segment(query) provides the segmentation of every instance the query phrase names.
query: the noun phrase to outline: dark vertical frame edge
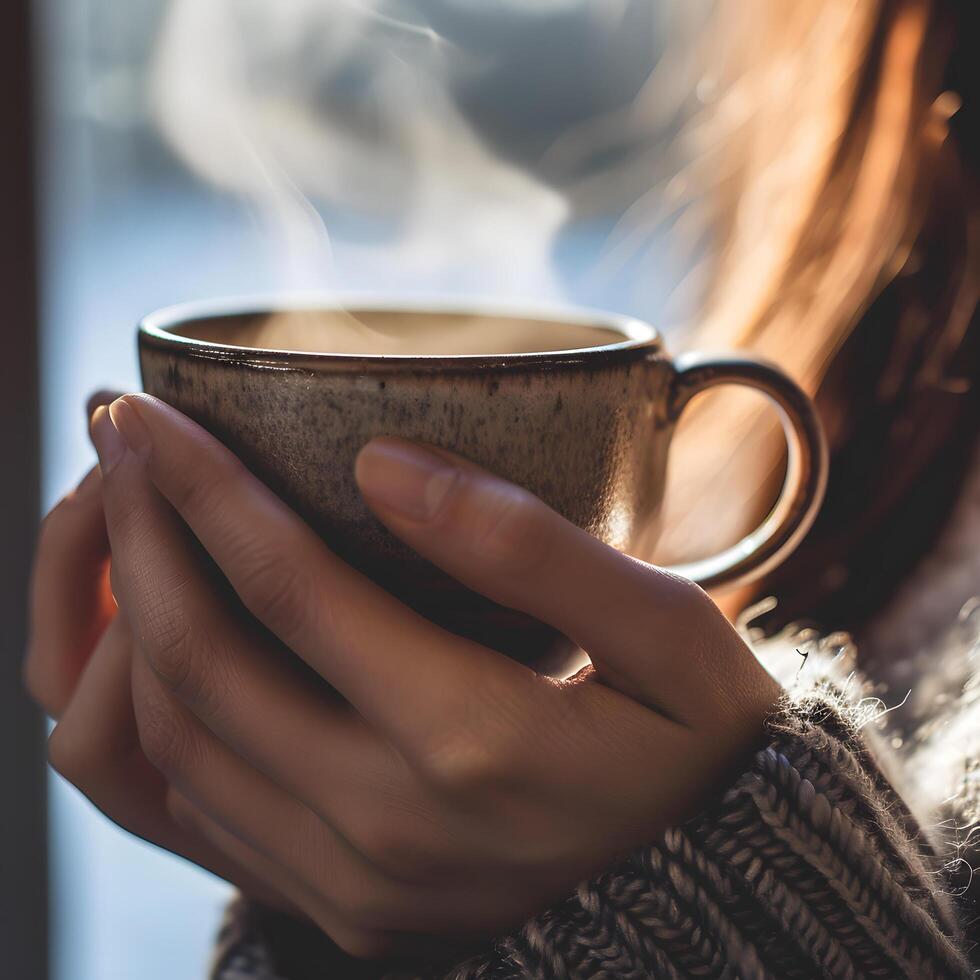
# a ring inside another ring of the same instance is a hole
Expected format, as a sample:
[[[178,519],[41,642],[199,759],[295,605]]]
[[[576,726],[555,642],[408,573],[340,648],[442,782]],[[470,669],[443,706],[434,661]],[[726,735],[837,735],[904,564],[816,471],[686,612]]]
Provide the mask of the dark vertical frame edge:
[[[0,161],[4,207],[0,230],[0,287],[5,313],[0,330],[0,435],[3,451],[0,486],[0,616],[2,643],[0,687],[0,878],[0,975],[21,980],[48,980],[48,898],[45,739],[45,720],[22,691],[21,664],[27,632],[26,613],[28,572],[38,527],[40,485],[38,242],[36,211],[36,106],[34,76],[34,5],[28,0],[9,0],[4,12],[4,29],[0,34],[0,116],[6,137]]]

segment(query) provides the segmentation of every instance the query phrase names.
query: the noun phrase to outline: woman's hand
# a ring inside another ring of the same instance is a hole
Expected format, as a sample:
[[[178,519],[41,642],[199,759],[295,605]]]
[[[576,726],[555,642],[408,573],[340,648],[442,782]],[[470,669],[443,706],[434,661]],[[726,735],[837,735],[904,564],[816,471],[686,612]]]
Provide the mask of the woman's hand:
[[[102,465],[102,496],[111,546],[113,589],[133,639],[132,693],[139,744],[165,782],[166,810],[183,834],[299,907],[348,951],[361,957],[428,949],[431,937],[470,937],[503,930],[558,899],[584,877],[687,815],[759,740],[778,689],[705,594],[692,584],[621,555],[559,517],[534,497],[451,455],[392,440],[376,440],[359,457],[356,475],[367,502],[394,533],[471,588],[554,626],[589,653],[594,667],[561,684],[432,625],[337,559],[308,527],[205,431],[152,398],[131,395],[96,413],[92,429]],[[52,759],[64,771],[80,733],[68,714],[53,734]]]
[[[24,684],[44,711],[59,723],[50,748],[58,766],[106,815],[134,834],[188,858],[228,880],[252,897],[280,907],[293,908],[287,901],[207,843],[176,825],[166,807],[167,783],[142,753],[133,710],[131,683],[133,648],[126,620],[119,616],[109,585],[109,544],[106,532],[99,469],[95,468],[52,510],[42,525],[33,569],[30,608],[30,638],[24,664]],[[113,399],[110,393],[99,393],[90,400],[89,412]]]

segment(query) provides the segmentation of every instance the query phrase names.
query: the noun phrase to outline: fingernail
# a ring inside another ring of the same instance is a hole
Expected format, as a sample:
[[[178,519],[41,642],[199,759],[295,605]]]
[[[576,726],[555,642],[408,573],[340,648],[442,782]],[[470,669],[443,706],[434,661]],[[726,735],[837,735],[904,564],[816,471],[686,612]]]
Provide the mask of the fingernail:
[[[124,398],[120,398],[113,402],[109,408],[109,413],[112,421],[131,451],[138,455],[146,456],[151,448],[151,436],[136,407]]]
[[[373,441],[360,452],[356,465],[356,478],[364,494],[374,502],[410,520],[425,522],[435,518],[461,471],[443,457],[410,443],[386,439]]]
[[[98,407],[103,405],[107,406],[122,395],[125,389],[115,391],[108,389],[99,389],[91,394],[88,399],[86,405],[86,417],[90,419]]]
[[[104,406],[99,406],[93,415],[91,423],[91,437],[99,457],[101,471],[103,476],[107,475],[118,463],[126,451],[127,447],[125,442],[111,420],[108,409]]]

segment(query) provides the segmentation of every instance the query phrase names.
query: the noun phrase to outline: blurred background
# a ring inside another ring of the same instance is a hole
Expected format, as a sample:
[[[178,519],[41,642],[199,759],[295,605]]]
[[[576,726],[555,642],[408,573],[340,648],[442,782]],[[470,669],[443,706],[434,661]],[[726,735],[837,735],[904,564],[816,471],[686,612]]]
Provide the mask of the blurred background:
[[[489,5],[465,0],[375,3],[340,0],[16,0],[3,41],[10,178],[11,220],[4,232],[10,354],[4,364],[4,424],[26,478],[6,501],[5,531],[15,560],[4,565],[7,622],[22,622],[24,560],[30,551],[35,515],[49,509],[93,461],[82,406],[96,388],[139,389],[134,330],[139,317],[160,306],[200,297],[293,290],[474,293],[585,303],[662,321],[666,313],[679,322],[689,300],[674,288],[692,264],[660,228],[610,262],[610,237],[625,212],[651,188],[650,159],[667,175],[666,143],[686,110],[646,92],[667,34],[663,5],[651,0],[547,0]],[[14,635],[5,660],[5,747],[16,790],[4,837],[21,845],[0,855],[4,907],[0,928],[16,980],[160,980],[201,976],[229,889],[221,883],[122,834],[55,775],[42,787],[43,734],[16,689],[20,644]],[[643,97],[654,114],[643,119],[636,106]]]

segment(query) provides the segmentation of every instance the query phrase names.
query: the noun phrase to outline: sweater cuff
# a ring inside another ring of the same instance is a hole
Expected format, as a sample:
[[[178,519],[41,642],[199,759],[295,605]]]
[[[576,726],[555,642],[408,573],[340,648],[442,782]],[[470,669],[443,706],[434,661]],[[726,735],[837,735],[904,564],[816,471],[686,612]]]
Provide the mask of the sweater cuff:
[[[972,976],[934,858],[913,820],[866,749],[858,729],[859,720],[828,692],[787,703],[769,720],[769,743],[729,790],[695,818],[580,887],[575,894],[468,961],[426,976],[536,978],[758,977],[779,980],[819,976],[830,978],[895,977],[950,980]],[[362,965],[341,961],[319,941],[293,933],[285,942],[277,918],[240,902],[230,919],[212,980],[291,980],[364,976]]]
[[[604,900],[621,915],[646,927],[634,950],[650,950],[663,975],[722,975],[726,966],[737,976],[788,978],[800,976],[946,978],[973,976],[961,951],[955,915],[942,888],[941,871],[915,821],[882,774],[858,731],[859,714],[850,713],[831,691],[786,704],[769,720],[770,742],[726,794],[685,826],[668,831],[661,841],[633,856],[626,871],[600,878],[579,892],[583,908]]]

